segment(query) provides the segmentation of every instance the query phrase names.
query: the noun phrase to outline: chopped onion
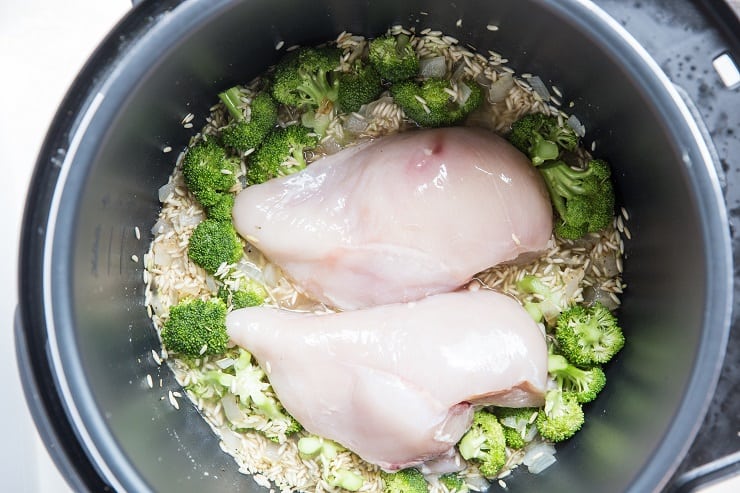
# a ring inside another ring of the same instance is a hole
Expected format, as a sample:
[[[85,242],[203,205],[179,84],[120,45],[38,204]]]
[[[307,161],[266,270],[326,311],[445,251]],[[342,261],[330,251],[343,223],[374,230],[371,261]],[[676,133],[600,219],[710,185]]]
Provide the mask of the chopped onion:
[[[457,61],[453,67],[452,74],[450,78],[451,82],[456,82],[460,80],[464,77],[466,65],[463,58],[462,58]]]
[[[227,425],[219,429],[219,434],[223,443],[230,449],[234,451],[239,450],[243,445],[241,436],[227,427]]]
[[[441,78],[445,76],[447,71],[446,62],[446,58],[443,56],[435,56],[437,57],[421,59],[419,63],[419,69],[420,75],[424,78]]]
[[[207,275],[205,281],[207,286],[211,292],[215,292],[218,291],[219,286],[213,276],[209,275]]]
[[[514,85],[514,81],[513,76],[509,73],[505,73],[500,75],[496,81],[491,84],[489,89],[488,98],[491,103],[503,102]]]
[[[458,101],[460,105],[464,105],[469,98],[472,92],[471,88],[463,82],[458,83]]]
[[[471,490],[476,491],[485,491],[489,489],[490,484],[484,477],[480,476],[475,476],[471,475],[465,477],[465,482]]]
[[[546,86],[541,79],[537,76],[533,76],[527,80],[534,91],[545,101],[550,101],[551,97],[548,90]]]
[[[538,442],[529,447],[522,461],[528,468],[529,472],[536,474],[541,472],[551,465],[556,462],[555,453],[555,449],[551,444],[544,442]]]
[[[173,229],[170,222],[160,218],[156,222],[151,229],[151,233],[156,236],[156,235],[163,234],[167,233]]]
[[[271,263],[267,263],[263,270],[263,276],[265,284],[273,286],[277,285],[282,275],[279,269],[275,264]]]
[[[230,393],[226,393],[221,400],[222,406],[227,419],[234,424],[239,424],[244,420],[246,416],[244,412],[240,409],[238,404],[234,395]]]
[[[364,132],[368,127],[368,123],[367,119],[358,113],[351,113],[347,118],[343,126],[345,131],[355,134],[360,134]]]
[[[224,369],[231,367],[234,363],[236,361],[232,358],[222,358],[218,360],[215,363],[219,368]]]
[[[194,213],[184,210],[177,216],[177,220],[179,223],[180,227],[196,226],[203,221],[204,218],[202,213],[198,212]]]
[[[158,197],[160,202],[164,203],[169,196],[174,192],[175,186],[174,182],[171,181],[166,184],[160,187],[158,191]]]
[[[342,147],[336,139],[332,136],[327,136],[329,137],[324,138],[321,142],[320,150],[323,150],[324,154],[329,155],[334,154],[340,151]]]
[[[579,120],[575,115],[570,115],[567,121],[567,123],[574,131],[579,137],[585,137],[585,127]]]

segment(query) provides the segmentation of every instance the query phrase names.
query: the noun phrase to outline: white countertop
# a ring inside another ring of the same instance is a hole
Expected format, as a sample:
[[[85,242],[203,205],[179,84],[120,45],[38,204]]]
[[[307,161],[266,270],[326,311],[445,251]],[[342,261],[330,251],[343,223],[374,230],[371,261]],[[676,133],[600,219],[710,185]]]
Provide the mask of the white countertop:
[[[0,223],[6,240],[0,243],[0,258],[7,259],[2,264],[0,277],[7,280],[0,302],[0,313],[4,329],[0,334],[0,372],[9,376],[0,414],[2,430],[0,434],[0,476],[2,480],[2,492],[65,493],[70,491],[64,480],[53,465],[36,431],[26,406],[16,368],[13,334],[13,315],[17,300],[16,286],[18,245],[22,210],[28,184],[37,154],[53,115],[77,72],[94,49],[112,27],[132,6],[128,0],[0,0],[0,64],[3,68],[0,78],[0,106],[3,116],[0,122],[0,164],[10,175],[5,181],[13,184],[0,195],[1,206]]]
[[[1,491],[43,493],[68,493],[70,489],[56,470],[39,438],[27,409],[16,367],[12,327],[14,310],[17,302],[16,284],[18,245],[21,217],[27,187],[39,148],[55,111],[71,82],[87,58],[109,30],[130,9],[130,1],[124,0],[0,0],[0,65],[4,68],[0,80],[0,104],[4,117],[0,122],[0,164],[10,172],[11,188],[0,195],[3,212],[0,219],[6,238],[16,239],[0,243],[0,257],[8,260],[1,267],[1,276],[7,280],[4,296],[0,301],[0,314],[3,318],[5,328],[0,335],[0,371],[9,376],[9,388],[0,411],[2,427],[0,446],[0,475],[3,485]],[[727,493],[740,490],[740,476],[734,481],[703,490],[704,493]]]

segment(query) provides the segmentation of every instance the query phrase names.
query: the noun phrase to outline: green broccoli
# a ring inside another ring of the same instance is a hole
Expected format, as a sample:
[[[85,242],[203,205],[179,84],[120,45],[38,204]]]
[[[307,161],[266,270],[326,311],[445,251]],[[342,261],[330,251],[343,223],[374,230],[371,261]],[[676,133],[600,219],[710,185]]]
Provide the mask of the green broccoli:
[[[548,371],[560,388],[575,395],[579,403],[586,403],[594,400],[604,387],[606,383],[606,377],[604,372],[599,366],[595,366],[588,369],[582,369],[570,364],[564,356],[556,354],[550,354],[548,361]]]
[[[456,473],[448,473],[442,474],[439,478],[440,483],[442,483],[446,487],[449,492],[463,493],[467,493],[469,489],[462,476]]]
[[[427,493],[429,489],[426,481],[423,475],[418,469],[412,468],[407,468],[394,473],[381,472],[381,476],[384,481],[384,493]]]
[[[531,427],[534,426],[534,420],[539,410],[531,407],[519,408],[512,408],[498,407],[492,410],[498,418],[503,428],[504,436],[508,447],[514,449],[521,449],[527,442],[525,439]]]
[[[277,105],[273,98],[266,92],[261,92],[254,97],[250,105],[250,119],[246,120],[241,108],[241,93],[238,87],[233,87],[218,95],[232,116],[233,122],[222,130],[222,139],[224,144],[237,150],[243,152],[256,148],[277,123],[278,110]]]
[[[562,310],[563,302],[563,295],[559,289],[550,287],[545,284],[537,277],[533,275],[527,275],[517,282],[517,289],[525,293],[535,295],[539,301],[529,302],[524,302],[524,307],[536,322],[540,322],[544,319],[548,323],[554,323]]]
[[[386,35],[376,38],[370,41],[369,48],[369,61],[375,68],[382,78],[394,83],[413,78],[419,73],[419,60],[411,43],[409,35],[401,34],[397,36]]]
[[[377,71],[370,65],[361,65],[359,62],[355,64],[350,72],[344,72],[339,75],[338,96],[338,101],[339,106],[343,112],[357,112],[362,106],[375,100],[383,90],[381,82],[381,78]]]
[[[236,183],[236,173],[238,169],[238,163],[234,160],[227,158],[226,151],[212,140],[198,142],[188,149],[183,159],[182,166],[183,176],[187,187],[201,205],[207,208],[214,205],[221,199],[221,195],[229,191]]]
[[[413,120],[418,124],[424,127],[437,127],[453,125],[462,121],[467,115],[481,104],[483,98],[481,88],[475,83],[458,82],[459,85],[464,85],[470,89],[469,95],[462,105],[454,100],[448,91],[452,91],[451,82],[445,79],[429,78],[419,84],[413,81],[405,81],[391,85],[391,93],[396,103],[403,109],[406,116]]]
[[[343,468],[338,468],[332,467],[331,462],[337,456],[338,452],[346,450],[338,444],[330,440],[314,435],[310,435],[299,439],[297,446],[299,453],[303,458],[316,459],[322,463],[323,469],[322,476],[331,486],[338,487],[351,491],[357,491],[364,485],[364,478],[356,472]]]
[[[547,187],[552,202],[559,217],[555,227],[555,233],[563,239],[577,239],[589,232],[598,232],[609,226],[613,219],[614,213],[615,198],[609,165],[605,161],[598,159],[589,161],[586,169],[574,169],[562,161],[553,161],[538,167]]]
[[[535,423],[538,431],[543,438],[555,442],[563,441],[573,436],[582,427],[585,418],[582,407],[574,394],[557,389],[554,389],[547,392],[545,402],[544,410],[538,413]]]
[[[275,68],[272,85],[272,95],[277,101],[287,105],[300,108],[305,111],[301,118],[303,125],[313,129],[317,133],[323,136],[336,111],[335,106],[338,96],[338,89],[339,81],[334,71],[338,68],[342,52],[335,48],[302,48],[286,55],[279,61]]]
[[[218,299],[213,299],[206,301],[196,299],[183,301],[171,307],[169,313],[169,317],[164,324],[161,331],[161,337],[164,345],[168,351],[172,351],[192,357],[224,353],[229,338],[226,331],[226,305]]]
[[[188,255],[191,260],[211,274],[215,273],[223,263],[231,264],[237,262],[243,254],[243,247],[240,239],[231,222],[206,219],[197,225],[189,239],[188,250]]]
[[[225,193],[219,195],[217,202],[211,206],[206,208],[206,213],[208,218],[217,221],[225,221],[230,222],[232,219],[232,212],[235,198],[233,193]]]
[[[263,370],[253,362],[251,354],[242,348],[235,348],[227,351],[218,363],[219,369],[193,375],[187,389],[198,397],[219,402],[230,401],[226,417],[235,429],[252,428],[256,424],[249,417],[255,414],[262,415],[272,423],[282,423],[283,427],[262,429],[266,437],[277,442],[281,441],[284,437],[299,432],[303,428],[291,415],[287,413],[272,395],[270,385]]]
[[[502,426],[495,415],[485,410],[479,410],[475,412],[471,427],[463,436],[458,444],[458,450],[463,458],[477,463],[481,473],[486,477],[495,477],[506,462],[506,448],[504,432]]]
[[[529,156],[533,164],[537,166],[545,182],[553,205],[559,217],[555,226],[555,232],[559,237],[567,239],[578,239],[587,233],[601,231],[611,223],[614,213],[615,196],[611,179],[611,169],[605,161],[599,159],[589,161],[585,169],[575,169],[560,159],[564,151],[575,151],[578,146],[578,137],[570,127],[560,126],[556,117],[537,113],[524,116],[512,124],[512,128],[508,138],[513,145]]]
[[[563,149],[573,152],[578,146],[578,137],[570,127],[560,126],[556,117],[539,113],[532,113],[524,116],[512,124],[509,140],[518,149],[527,154],[535,165],[539,165],[549,160],[557,159]]]
[[[255,281],[247,280],[235,290],[230,289],[229,287],[223,286],[219,288],[217,296],[224,301],[229,309],[235,310],[247,307],[261,306],[265,301],[268,295],[264,287]]]
[[[293,173],[303,169],[307,166],[304,154],[304,150],[318,145],[318,138],[306,128],[299,125],[294,125],[283,128],[279,128],[271,132],[265,139],[261,147],[251,155],[247,168],[246,178],[250,184],[259,184],[276,177]]]
[[[555,337],[558,343],[560,351],[569,361],[577,365],[589,366],[607,363],[624,345],[625,339],[616,317],[600,302],[596,302],[588,307],[577,305],[562,312],[558,318],[555,333]]]

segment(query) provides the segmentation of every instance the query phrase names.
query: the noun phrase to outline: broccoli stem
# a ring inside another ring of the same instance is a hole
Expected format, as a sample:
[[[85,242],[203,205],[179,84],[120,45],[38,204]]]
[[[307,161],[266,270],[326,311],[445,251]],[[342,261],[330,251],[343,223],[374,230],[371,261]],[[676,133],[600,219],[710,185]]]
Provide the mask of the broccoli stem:
[[[396,37],[396,50],[399,56],[405,55],[406,50],[406,46],[410,43],[410,36],[402,33]]]
[[[243,121],[245,117],[242,111],[239,107],[241,103],[241,92],[238,87],[235,86],[219,94],[219,97],[226,107],[230,114],[231,114],[235,121]]]
[[[358,491],[364,483],[362,476],[349,470],[343,469],[338,469],[328,473],[326,477],[327,482],[332,486],[339,487],[349,491]]]
[[[582,330],[582,337],[587,343],[591,345],[595,345],[599,343],[602,336],[602,332],[599,327],[599,320],[595,317],[591,317],[588,322],[583,325]]]
[[[554,142],[544,139],[540,134],[535,134],[535,142],[531,150],[532,162],[535,166],[538,166],[549,160],[552,160],[557,158],[560,152],[558,146]]]

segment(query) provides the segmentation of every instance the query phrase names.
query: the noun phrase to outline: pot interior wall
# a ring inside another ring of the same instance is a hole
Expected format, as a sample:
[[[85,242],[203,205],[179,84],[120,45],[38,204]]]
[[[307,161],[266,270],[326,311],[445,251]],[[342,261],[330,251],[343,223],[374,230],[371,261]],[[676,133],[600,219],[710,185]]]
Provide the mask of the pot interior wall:
[[[52,286],[57,336],[74,401],[91,439],[103,456],[106,472],[130,490],[184,491],[254,491],[257,487],[220,450],[216,439],[185,398],[177,411],[168,403],[167,391],[177,387],[168,369],[158,367],[150,354],[159,345],[145,310],[141,260],[133,262],[131,256],[143,258],[158,209],[157,188],[166,182],[177,155],[204,120],[217,92],[232,84],[249,80],[279,58],[274,45],[311,44],[333,38],[343,30],[375,36],[393,24],[439,29],[486,53],[490,48],[505,55],[518,73],[531,72],[562,89],[588,130],[587,142],[598,141],[598,153],[613,163],[621,202],[630,210],[632,241],[628,241],[625,278],[629,286],[620,315],[629,343],[608,371],[609,384],[603,395],[588,408],[586,427],[576,438],[558,447],[558,463],[539,476],[518,473],[508,482],[510,491],[621,491],[635,485],[670,426],[693,372],[701,337],[707,291],[706,248],[695,186],[681,156],[685,149],[676,143],[662,113],[665,102],[639,85],[643,82],[617,65],[629,61],[604,49],[609,41],[564,10],[547,2],[476,2],[320,1],[301,5],[285,0],[273,0],[224,5],[220,2],[187,2],[164,16],[127,49],[101,90],[105,94],[88,126],[67,179],[58,224],[54,241]],[[189,112],[195,113],[194,130],[183,129],[179,121]],[[146,374],[153,376],[154,390],[146,387]],[[501,26],[495,33],[485,28],[488,24]],[[135,238],[134,227],[140,228],[142,239]],[[172,146],[173,153],[162,153],[164,146]]]

